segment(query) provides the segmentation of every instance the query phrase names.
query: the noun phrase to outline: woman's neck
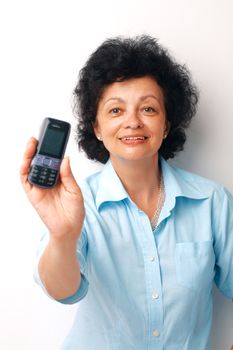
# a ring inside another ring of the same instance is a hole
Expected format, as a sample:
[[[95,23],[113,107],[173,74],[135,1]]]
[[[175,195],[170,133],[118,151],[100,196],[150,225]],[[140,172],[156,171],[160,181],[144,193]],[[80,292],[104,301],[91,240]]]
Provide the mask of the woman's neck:
[[[126,160],[111,158],[112,163],[115,170],[117,174],[121,180],[125,188],[129,195],[133,200],[139,198],[145,202],[149,202],[154,193],[159,190],[160,178],[161,176],[158,158],[158,154],[156,157],[148,159],[139,160]]]

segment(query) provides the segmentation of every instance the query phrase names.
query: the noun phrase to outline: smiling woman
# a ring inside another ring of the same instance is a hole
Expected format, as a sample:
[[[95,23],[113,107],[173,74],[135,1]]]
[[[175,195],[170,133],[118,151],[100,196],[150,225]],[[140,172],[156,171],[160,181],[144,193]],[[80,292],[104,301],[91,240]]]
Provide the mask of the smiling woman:
[[[80,188],[74,179],[67,159],[62,162],[60,181],[53,190],[41,190],[30,185],[26,179],[37,143],[34,138],[28,143],[21,171],[21,179],[28,197],[50,232],[42,239],[38,268],[35,274],[36,280],[51,297],[64,304],[80,302],[74,324],[62,347],[63,350],[82,350],[105,349],[144,350],[155,349],[210,350],[210,332],[212,317],[212,296],[213,282],[228,298],[233,298],[233,197],[227,190],[215,182],[170,165],[167,160],[183,149],[186,137],[185,131],[196,111],[197,92],[185,67],[176,63],[154,38],[146,36],[132,38],[115,38],[106,41],[93,53],[80,74],[80,78],[74,92],[78,116],[77,137],[79,145],[89,158],[105,163],[103,170],[88,177]]]
[[[184,129],[189,126],[191,119],[195,115],[198,98],[197,88],[193,85],[189,72],[186,67],[175,62],[166,50],[154,39],[147,36],[140,36],[136,40],[116,38],[107,40],[93,53],[85,66],[80,73],[80,78],[74,92],[74,96],[75,106],[74,110],[78,119],[77,134],[77,138],[79,145],[86,153],[90,159],[95,159],[105,164],[109,157],[108,150],[94,137],[94,131],[92,126],[96,119],[98,103],[106,87],[113,83],[126,81],[132,78],[149,77],[153,79],[155,84],[161,91],[167,120],[171,123],[168,137],[158,152],[166,159],[174,157],[176,152],[182,151],[186,138]]]
[[[111,160],[114,164],[126,159],[131,160],[139,160],[151,157],[156,165],[158,158],[158,151],[169,130],[169,123],[166,118],[164,102],[162,90],[155,81],[155,80],[149,77],[141,77],[128,80],[121,82],[116,82],[105,88],[98,105],[97,115],[94,130],[97,137],[102,139],[105,147],[109,152]]]

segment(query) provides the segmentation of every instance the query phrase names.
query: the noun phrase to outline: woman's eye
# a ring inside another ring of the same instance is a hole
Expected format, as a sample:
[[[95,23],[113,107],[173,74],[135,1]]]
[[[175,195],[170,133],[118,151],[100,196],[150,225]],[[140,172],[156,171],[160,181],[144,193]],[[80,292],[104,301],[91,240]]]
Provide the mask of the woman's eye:
[[[111,114],[118,114],[120,111],[120,109],[118,108],[112,108],[110,111]]]
[[[145,112],[151,113],[155,112],[155,109],[151,107],[145,107],[143,108]]]

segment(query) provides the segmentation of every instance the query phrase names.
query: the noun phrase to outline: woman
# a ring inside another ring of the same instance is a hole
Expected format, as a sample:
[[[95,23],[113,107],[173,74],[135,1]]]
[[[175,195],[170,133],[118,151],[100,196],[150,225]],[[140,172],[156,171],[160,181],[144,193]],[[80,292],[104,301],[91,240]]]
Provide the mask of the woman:
[[[33,187],[26,181],[31,160],[36,148],[37,141],[32,138],[27,146],[21,171],[21,180],[30,201],[47,227],[49,234],[43,239],[36,278],[49,296],[65,304],[80,302],[74,324],[62,347],[69,350],[118,349],[132,350],[161,349],[206,350],[211,348],[209,336],[212,316],[212,288],[214,282],[227,297],[233,298],[233,199],[229,192],[221,186],[209,180],[169,165],[166,161],[182,149],[186,138],[185,131],[196,111],[197,93],[186,68],[176,63],[164,49],[152,37],[143,36],[132,39],[116,38],[105,42],[94,52],[80,73],[80,78],[74,93],[76,100],[76,111],[78,115],[77,138],[79,145],[91,159],[106,163],[102,171],[88,177],[80,188],[72,175],[68,159],[64,159],[61,168],[61,180],[55,189],[43,190]]]

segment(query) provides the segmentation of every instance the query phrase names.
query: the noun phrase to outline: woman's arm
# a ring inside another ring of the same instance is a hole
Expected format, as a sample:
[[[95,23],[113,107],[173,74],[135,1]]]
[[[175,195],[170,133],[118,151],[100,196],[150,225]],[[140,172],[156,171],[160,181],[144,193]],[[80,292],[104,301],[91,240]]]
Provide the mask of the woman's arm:
[[[63,299],[75,293],[79,287],[81,281],[79,264],[76,253],[77,249],[77,243],[80,236],[83,224],[85,213],[82,193],[73,176],[68,159],[62,161],[60,172],[60,180],[54,188],[50,189],[43,189],[33,186],[28,182],[27,178],[32,158],[36,150],[37,140],[32,137],[27,145],[24,155],[23,163],[20,170],[20,175],[22,184],[28,198],[42,220],[47,227],[50,234],[49,242],[42,255],[39,262],[39,275],[48,293],[56,299]]]
[[[78,289],[80,285],[81,279],[80,272],[80,268],[76,252],[77,244],[77,240],[71,240],[61,241],[51,238],[41,257],[39,263],[38,269],[41,280],[48,293],[54,298],[58,300],[60,299],[64,299],[74,294]]]

